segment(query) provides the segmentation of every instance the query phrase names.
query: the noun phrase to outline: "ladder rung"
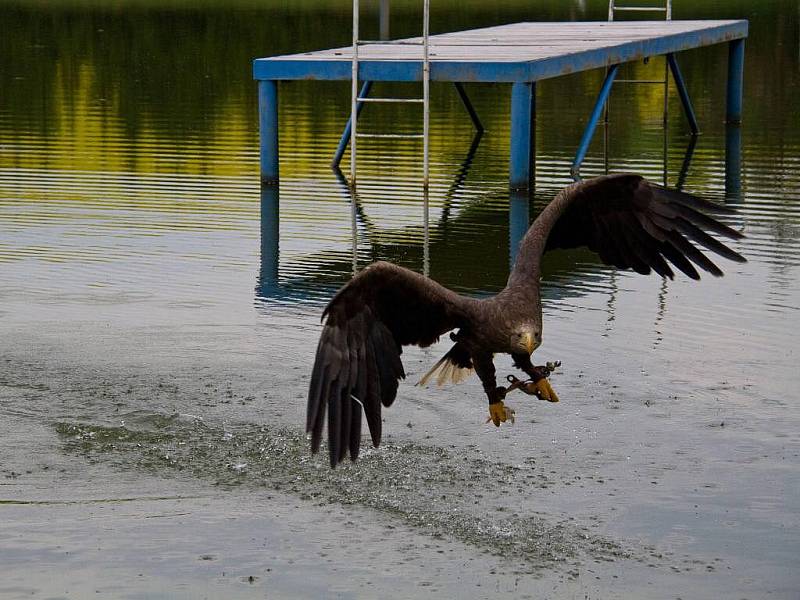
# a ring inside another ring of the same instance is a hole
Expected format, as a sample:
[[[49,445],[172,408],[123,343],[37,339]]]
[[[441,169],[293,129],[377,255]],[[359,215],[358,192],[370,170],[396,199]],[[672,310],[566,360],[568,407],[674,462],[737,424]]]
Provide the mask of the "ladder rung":
[[[351,101],[350,140],[351,158],[350,162],[351,184],[354,190],[356,184],[357,138],[390,139],[422,139],[423,171],[423,185],[427,192],[429,181],[429,117],[430,97],[429,92],[431,56],[430,49],[430,0],[423,0],[422,36],[404,39],[386,40],[374,40],[360,39],[359,30],[359,0],[353,0],[353,26],[351,68]],[[359,60],[370,61],[371,57],[359,57],[359,47],[368,46],[413,46],[421,48],[422,76],[422,98],[408,97],[368,97],[367,81],[362,93],[358,92],[359,68]],[[409,104],[423,104],[422,116],[423,122],[422,133],[409,134],[403,133],[361,133],[358,129],[358,113],[365,102]],[[334,160],[337,164],[342,154],[338,149]],[[344,134],[341,141],[347,143]],[[424,271],[427,277],[427,263]]]
[[[371,102],[394,103],[424,103],[424,99],[420,98],[400,98],[378,97],[359,97],[358,100],[360,102]]]
[[[356,45],[400,45],[423,46],[425,41],[396,40],[359,40]]]
[[[632,6],[628,6],[624,7],[614,6],[613,9],[615,11],[628,11],[651,12],[667,12],[667,8],[663,7],[648,7]]]
[[[356,133],[357,137],[362,138],[374,138],[397,139],[421,139],[425,136],[422,134],[374,134]]]
[[[640,80],[632,79],[634,80],[628,79],[615,79],[614,83],[620,83],[643,84],[665,84],[667,80]]]

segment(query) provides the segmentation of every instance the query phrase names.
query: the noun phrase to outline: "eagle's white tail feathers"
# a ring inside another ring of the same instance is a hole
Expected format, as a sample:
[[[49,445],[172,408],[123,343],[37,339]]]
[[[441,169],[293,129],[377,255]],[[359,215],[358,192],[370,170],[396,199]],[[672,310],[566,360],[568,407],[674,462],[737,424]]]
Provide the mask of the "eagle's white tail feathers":
[[[416,385],[425,386],[435,377],[437,386],[441,386],[449,381],[456,384],[461,383],[472,373],[473,369],[469,368],[461,368],[451,361],[446,354],[427,372]]]

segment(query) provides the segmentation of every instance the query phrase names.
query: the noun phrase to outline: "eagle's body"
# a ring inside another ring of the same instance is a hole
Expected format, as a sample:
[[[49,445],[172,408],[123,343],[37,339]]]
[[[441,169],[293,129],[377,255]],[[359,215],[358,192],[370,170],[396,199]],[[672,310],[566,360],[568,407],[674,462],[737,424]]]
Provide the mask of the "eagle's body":
[[[616,175],[592,179],[568,186],[549,203],[526,232],[505,289],[488,300],[464,297],[419,274],[387,262],[376,262],[359,273],[338,292],[322,314],[326,321],[319,343],[309,390],[307,424],[314,453],[319,449],[327,411],[330,462],[333,467],[349,453],[354,461],[360,449],[362,407],[375,447],[381,441],[381,406],[390,406],[396,396],[399,380],[406,377],[400,357],[403,345],[429,346],[450,330],[454,345],[419,383],[459,381],[474,368],[489,400],[490,416],[497,426],[509,416],[502,402],[507,389],[497,386],[492,355],[499,353],[511,354],[515,365],[544,386],[541,392],[555,396],[539,368],[532,365],[529,355],[541,344],[542,316],[540,293],[541,259],[547,249],[589,246],[605,263],[646,274],[653,270],[665,277],[674,276],[668,262],[695,280],[700,278],[693,264],[717,276],[723,273],[688,240],[695,242],[716,253],[738,262],[745,259],[708,234],[706,230],[734,239],[742,235],[701,211],[726,212],[725,208],[689,195],[657,187],[634,175]]]

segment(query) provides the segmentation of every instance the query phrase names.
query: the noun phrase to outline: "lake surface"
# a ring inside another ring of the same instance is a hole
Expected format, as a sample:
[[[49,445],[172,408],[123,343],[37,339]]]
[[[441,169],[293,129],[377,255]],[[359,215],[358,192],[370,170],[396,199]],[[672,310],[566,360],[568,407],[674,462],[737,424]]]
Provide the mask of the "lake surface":
[[[586,249],[548,256],[544,286],[545,332],[539,359],[564,361],[553,381],[562,401],[554,406],[521,396],[508,398],[518,417],[512,428],[484,426],[485,400],[476,377],[457,387],[425,390],[412,386],[448,345],[403,353],[408,376],[384,422],[384,446],[331,473],[324,457],[310,457],[303,432],[305,396],[324,303],[357,270],[378,259],[394,261],[469,295],[500,291],[509,273],[512,239],[569,180],[569,165],[604,73],[598,71],[546,81],[538,85],[535,188],[529,199],[508,194],[509,85],[467,86],[487,132],[477,138],[452,86],[432,85],[430,215],[425,224],[420,182],[421,143],[363,142],[356,198],[328,166],[349,110],[349,82],[281,85],[280,188],[259,188],[256,88],[249,71],[254,57],[347,45],[350,38],[350,2],[76,2],[1,2],[0,9],[0,598],[217,598],[529,597],[534,598],[796,598],[800,590],[800,414],[797,345],[800,326],[800,13],[797,2],[675,1],[675,18],[748,18],[742,130],[723,125],[727,49],[719,45],[679,56],[703,133],[692,145],[673,85],[667,129],[662,128],[663,88],[616,86],[612,98],[606,151],[600,129],[581,172],[632,171],[737,208],[729,223],[748,237],[733,245],[749,263],[720,262],[725,278],[661,280],[606,268]],[[528,20],[604,20],[605,2],[433,1],[433,33]],[[422,127],[417,108],[369,105],[360,122],[369,131],[414,132]],[[418,34],[420,2],[392,2],[392,37]],[[660,77],[663,61],[625,67],[629,76]],[[364,8],[365,36],[378,36],[376,5]],[[413,87],[382,85],[374,94],[415,93]],[[498,357],[498,376],[512,372],[510,361]]]

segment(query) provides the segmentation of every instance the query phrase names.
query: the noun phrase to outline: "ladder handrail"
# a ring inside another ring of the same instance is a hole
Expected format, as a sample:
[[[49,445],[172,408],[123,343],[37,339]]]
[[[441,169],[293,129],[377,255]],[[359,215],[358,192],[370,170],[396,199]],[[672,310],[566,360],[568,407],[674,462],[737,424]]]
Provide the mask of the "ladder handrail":
[[[665,153],[664,164],[664,185],[667,185],[667,160],[666,155],[668,111],[669,105],[669,54],[664,66],[664,76],[662,80],[648,79],[623,79],[617,80],[613,83],[640,84],[656,84],[664,86],[663,120]],[[656,6],[652,5],[646,6],[628,4],[621,6],[616,6],[616,0],[609,0],[608,7],[608,22],[614,21],[615,11],[634,12],[657,12],[664,13],[664,21],[672,21],[672,0],[664,0],[664,6]],[[609,100],[606,96],[604,107],[605,134],[604,139],[604,152],[606,171],[608,171],[608,130]],[[573,176],[577,175],[577,170],[582,160],[579,153],[576,157],[576,161],[573,165]]]
[[[359,0],[353,0],[353,13],[352,18],[353,22],[352,43],[353,47],[352,52],[351,111],[351,127],[350,148],[351,152],[350,161],[350,176],[351,184],[354,188],[356,183],[357,129],[358,107],[358,98],[359,94],[358,85],[358,70],[359,22],[359,15],[360,11]]]
[[[665,0],[665,7],[649,6],[632,6],[634,5],[616,6],[615,0],[609,0],[608,13],[608,21],[614,21],[614,13],[617,11],[642,12],[665,12],[665,20],[672,20],[672,0]]]
[[[423,0],[423,186],[427,190],[429,183],[429,126],[430,74],[429,45],[429,24],[430,0]]]
[[[359,19],[360,9],[359,0],[353,0],[352,73],[351,94],[350,141],[350,178],[351,186],[355,187],[356,183],[357,145],[357,137],[410,137],[423,139],[423,186],[427,192],[429,181],[430,76],[429,30],[430,12],[430,0],[423,0],[423,28],[422,42],[410,42],[406,40],[394,40],[367,41],[359,39]],[[421,45],[423,50],[422,63],[422,75],[423,93],[422,98],[360,98],[358,86],[359,62],[358,47],[367,43],[372,44],[388,44]],[[358,134],[357,129],[358,109],[361,102],[408,103],[421,103],[423,107],[423,134],[414,136],[385,134]]]

